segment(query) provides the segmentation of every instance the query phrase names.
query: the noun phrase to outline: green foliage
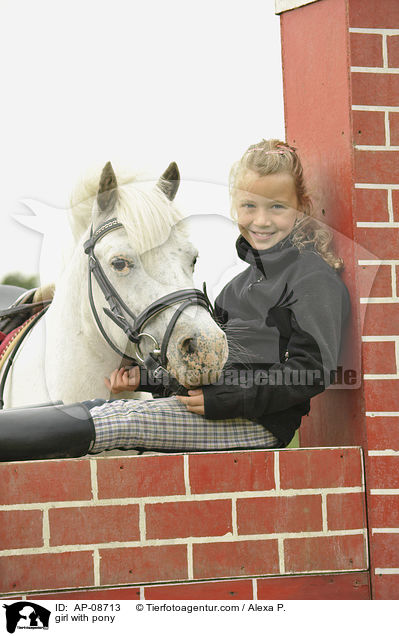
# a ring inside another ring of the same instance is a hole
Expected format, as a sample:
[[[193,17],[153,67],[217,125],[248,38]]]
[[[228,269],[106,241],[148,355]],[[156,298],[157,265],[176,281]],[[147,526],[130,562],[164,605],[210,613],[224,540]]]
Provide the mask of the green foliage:
[[[287,448],[299,448],[300,446],[299,436],[299,432],[300,431],[296,430],[295,434],[289,445],[288,444]]]
[[[13,272],[4,276],[0,283],[1,284],[11,285],[28,289],[31,289],[39,286],[39,280],[37,275],[28,276],[19,272]]]

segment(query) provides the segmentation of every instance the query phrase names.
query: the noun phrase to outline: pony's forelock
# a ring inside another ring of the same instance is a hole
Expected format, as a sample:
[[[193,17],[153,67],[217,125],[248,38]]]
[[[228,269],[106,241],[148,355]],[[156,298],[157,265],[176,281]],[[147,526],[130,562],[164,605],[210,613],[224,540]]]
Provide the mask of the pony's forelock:
[[[118,219],[124,226],[127,232],[130,244],[140,255],[163,244],[169,237],[172,230],[179,224],[179,230],[184,231],[182,221],[184,216],[173,204],[166,199],[165,195],[152,184],[148,189],[148,184],[141,182],[134,182],[120,186],[118,202],[116,209],[116,215]]]
[[[182,213],[165,196],[156,186],[155,182],[145,181],[138,175],[117,175],[118,183],[118,198],[113,214],[124,226],[129,238],[129,242],[134,250],[142,254],[164,243],[168,238],[172,229],[178,225],[179,231],[186,233],[184,226]],[[92,211],[96,201],[100,173],[96,172],[78,183],[71,197],[70,219],[73,235],[77,242],[90,226],[92,219]]]

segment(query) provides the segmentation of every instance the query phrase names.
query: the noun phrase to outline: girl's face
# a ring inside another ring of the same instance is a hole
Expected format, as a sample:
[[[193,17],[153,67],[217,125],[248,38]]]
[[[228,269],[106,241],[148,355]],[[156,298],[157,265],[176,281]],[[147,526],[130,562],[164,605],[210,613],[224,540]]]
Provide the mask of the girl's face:
[[[238,225],[241,233],[253,248],[260,250],[267,249],[275,245],[289,235],[294,226],[296,219],[303,215],[298,209],[298,203],[293,176],[288,173],[284,172],[261,176],[257,173],[250,171],[245,176],[243,188],[235,191],[234,197],[238,216]]]

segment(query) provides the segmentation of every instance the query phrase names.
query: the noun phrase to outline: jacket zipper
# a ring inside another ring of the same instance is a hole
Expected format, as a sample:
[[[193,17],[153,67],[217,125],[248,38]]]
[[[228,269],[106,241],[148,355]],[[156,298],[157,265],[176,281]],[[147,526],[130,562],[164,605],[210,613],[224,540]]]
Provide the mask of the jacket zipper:
[[[255,281],[249,284],[248,289],[252,289],[252,288],[256,283],[260,283],[263,279],[264,281],[264,277],[263,275],[259,275],[261,276]]]

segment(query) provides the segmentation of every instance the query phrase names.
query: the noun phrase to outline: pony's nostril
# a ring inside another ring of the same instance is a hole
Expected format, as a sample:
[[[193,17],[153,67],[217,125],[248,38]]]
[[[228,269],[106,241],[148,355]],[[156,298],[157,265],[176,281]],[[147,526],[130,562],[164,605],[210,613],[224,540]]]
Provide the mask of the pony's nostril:
[[[197,349],[197,340],[196,336],[191,338],[187,338],[182,341],[181,346],[182,351],[187,354],[191,354],[196,353]]]

